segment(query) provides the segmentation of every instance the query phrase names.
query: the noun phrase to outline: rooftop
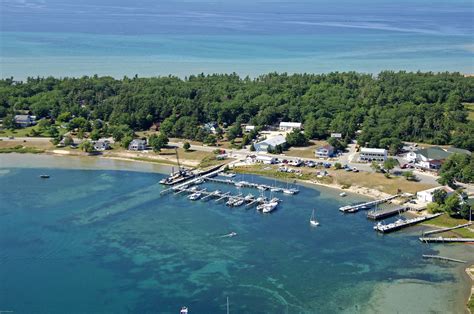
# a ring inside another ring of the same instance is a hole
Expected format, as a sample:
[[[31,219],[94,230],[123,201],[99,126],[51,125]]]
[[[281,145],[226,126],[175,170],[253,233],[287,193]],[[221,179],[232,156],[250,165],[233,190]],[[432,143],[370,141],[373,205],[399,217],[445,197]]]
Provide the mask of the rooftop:
[[[362,153],[369,153],[384,154],[386,153],[386,149],[378,148],[368,148],[364,147],[359,151]]]
[[[280,127],[301,127],[302,123],[298,122],[280,122]]]
[[[277,135],[273,137],[272,137],[258,143],[256,144],[266,144],[272,146],[280,145],[286,143],[286,138],[282,135]]]
[[[444,150],[440,147],[431,147],[422,149],[417,151],[417,154],[419,154],[423,156],[428,159],[435,160],[442,160],[447,158],[453,153]]]

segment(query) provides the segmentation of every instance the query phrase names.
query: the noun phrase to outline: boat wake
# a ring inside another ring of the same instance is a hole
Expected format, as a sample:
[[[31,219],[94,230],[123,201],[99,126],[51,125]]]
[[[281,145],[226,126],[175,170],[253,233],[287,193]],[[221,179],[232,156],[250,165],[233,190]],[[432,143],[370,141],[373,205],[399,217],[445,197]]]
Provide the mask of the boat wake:
[[[232,232],[227,234],[219,236],[217,237],[219,238],[229,238],[237,236],[237,233],[236,232]]]

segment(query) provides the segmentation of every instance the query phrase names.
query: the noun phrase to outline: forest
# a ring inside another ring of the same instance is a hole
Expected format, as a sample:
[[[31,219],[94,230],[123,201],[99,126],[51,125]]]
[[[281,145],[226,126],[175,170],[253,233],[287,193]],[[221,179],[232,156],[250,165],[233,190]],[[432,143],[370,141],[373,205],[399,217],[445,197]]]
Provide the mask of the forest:
[[[470,120],[464,104],[474,102],[474,77],[466,77],[458,73],[417,73],[384,71],[376,75],[351,72],[320,74],[284,74],[271,73],[254,78],[240,77],[236,74],[194,75],[182,79],[177,77],[131,78],[116,79],[109,77],[53,78],[28,78],[24,83],[10,78],[0,80],[0,114],[4,127],[13,127],[12,117],[19,112],[29,111],[39,119],[44,118],[63,123],[82,132],[93,132],[97,135],[113,135],[118,138],[129,136],[135,131],[147,130],[155,124],[165,136],[205,141],[210,133],[201,126],[208,122],[217,122],[221,128],[240,129],[241,122],[258,126],[275,125],[280,121],[302,122],[307,139],[325,139],[333,132],[341,132],[345,139],[357,138],[360,144],[372,147],[389,147],[400,140],[442,145],[448,144],[474,151],[474,121]]]

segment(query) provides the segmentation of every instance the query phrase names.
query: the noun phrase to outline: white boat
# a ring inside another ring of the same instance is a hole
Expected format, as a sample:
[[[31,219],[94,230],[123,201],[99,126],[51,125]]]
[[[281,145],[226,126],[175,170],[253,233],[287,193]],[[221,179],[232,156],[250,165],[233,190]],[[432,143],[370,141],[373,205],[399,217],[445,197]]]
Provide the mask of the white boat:
[[[194,184],[196,184],[196,185],[204,183],[204,179],[201,178],[197,179],[195,182],[194,180]]]
[[[196,192],[192,194],[188,197],[191,200],[197,200],[201,198],[202,194],[203,193],[197,192]]]
[[[236,182],[235,185],[235,186],[239,188],[244,186],[249,184],[248,183],[247,181],[238,181],[240,182]]]
[[[234,173],[227,173],[223,172],[218,174],[220,175],[218,176],[230,177],[234,177],[237,175]]]
[[[347,193],[343,192],[339,194],[340,197],[344,197],[347,196]]]
[[[259,211],[263,210],[264,206],[264,204],[260,204],[256,207],[257,211]]]
[[[272,192],[278,192],[282,189],[275,187],[273,187],[269,190]]]
[[[262,211],[264,213],[269,213],[276,209],[278,202],[270,202],[263,204],[263,208]]]
[[[260,184],[257,188],[262,191],[264,191],[268,189],[266,186],[261,185]]]
[[[315,214],[314,216],[315,211],[313,208],[312,214],[310,220],[310,225],[313,226],[318,226],[319,224],[319,223],[315,218]]]
[[[233,198],[230,198],[226,203],[226,205],[230,207],[234,206],[234,205],[237,200]]]
[[[244,201],[244,199],[240,199],[236,200],[233,204],[234,207],[237,207],[243,205]]]
[[[286,194],[290,195],[294,195],[296,193],[291,189],[283,189],[283,193]]]
[[[247,195],[246,195],[244,199],[246,200],[244,201],[250,201],[254,199],[254,195],[250,193]]]
[[[180,314],[188,314],[188,308],[184,306],[183,306],[180,311]]]

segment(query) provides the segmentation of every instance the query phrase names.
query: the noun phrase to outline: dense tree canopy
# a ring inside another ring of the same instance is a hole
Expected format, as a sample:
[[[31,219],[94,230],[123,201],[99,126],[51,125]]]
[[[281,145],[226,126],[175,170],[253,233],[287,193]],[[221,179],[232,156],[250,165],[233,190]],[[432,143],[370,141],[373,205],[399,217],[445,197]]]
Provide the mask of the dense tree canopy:
[[[325,138],[332,132],[341,132],[344,139],[353,138],[358,130],[362,130],[358,142],[372,146],[385,146],[394,149],[399,145],[398,139],[439,144],[453,144],[458,147],[474,150],[474,122],[469,120],[463,102],[474,102],[474,78],[455,73],[397,73],[386,71],[376,76],[351,72],[347,73],[311,74],[267,74],[254,79],[242,78],[235,74],[191,76],[183,80],[175,77],[143,78],[126,78],[119,80],[110,77],[54,78],[30,78],[25,82],[17,82],[11,79],[0,80],[0,118],[8,117],[7,124],[18,110],[29,110],[40,118],[47,117],[69,123],[69,129],[80,128],[87,132],[95,128],[92,122],[99,119],[110,126],[125,126],[132,130],[144,130],[159,124],[163,133],[168,136],[176,136],[205,141],[215,141],[200,125],[214,121],[222,125],[236,126],[236,122],[249,123],[259,126],[276,124],[280,120],[300,122],[306,124],[308,138]],[[242,131],[237,127],[233,127],[231,137]],[[125,134],[112,128],[120,137]]]

